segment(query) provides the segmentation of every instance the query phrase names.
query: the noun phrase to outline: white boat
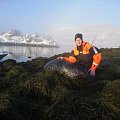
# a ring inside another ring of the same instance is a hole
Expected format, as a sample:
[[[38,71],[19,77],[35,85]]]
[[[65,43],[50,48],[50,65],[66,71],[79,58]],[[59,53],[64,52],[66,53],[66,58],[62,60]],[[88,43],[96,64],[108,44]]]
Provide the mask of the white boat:
[[[5,51],[0,51],[0,61],[2,59],[10,53]]]

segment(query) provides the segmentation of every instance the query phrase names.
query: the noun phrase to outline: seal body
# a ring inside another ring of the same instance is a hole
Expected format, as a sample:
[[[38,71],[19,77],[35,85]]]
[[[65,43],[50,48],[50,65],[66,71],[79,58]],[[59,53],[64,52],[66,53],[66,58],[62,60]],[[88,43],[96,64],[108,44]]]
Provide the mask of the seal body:
[[[67,75],[68,77],[73,78],[80,77],[85,78],[89,77],[89,75],[85,66],[84,65],[80,65],[79,63],[72,64],[68,62],[67,62],[64,60],[55,59],[50,61],[44,66],[45,71],[46,70],[53,71],[59,72],[58,73]]]

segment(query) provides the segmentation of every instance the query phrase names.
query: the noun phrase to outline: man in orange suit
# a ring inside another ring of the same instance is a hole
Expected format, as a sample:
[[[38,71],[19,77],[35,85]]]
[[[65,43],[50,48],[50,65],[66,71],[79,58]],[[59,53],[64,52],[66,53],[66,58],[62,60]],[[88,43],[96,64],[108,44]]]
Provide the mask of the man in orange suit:
[[[91,45],[89,42],[83,41],[83,35],[79,33],[78,32],[75,36],[75,41],[76,47],[72,50],[71,55],[72,56],[66,57],[59,57],[56,59],[61,59],[66,61],[72,64],[76,63],[77,62],[81,64],[83,64],[87,67],[88,71],[90,74],[90,76],[95,77],[95,71],[98,66],[100,63],[102,58],[100,50],[96,47]]]

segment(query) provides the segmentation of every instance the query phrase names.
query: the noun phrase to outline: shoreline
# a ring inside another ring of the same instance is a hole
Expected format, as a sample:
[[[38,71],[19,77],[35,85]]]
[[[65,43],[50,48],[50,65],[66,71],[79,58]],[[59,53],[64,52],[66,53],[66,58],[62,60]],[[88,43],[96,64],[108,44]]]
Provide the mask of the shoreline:
[[[23,46],[36,47],[55,47],[56,48],[60,46],[57,45],[45,45],[33,44],[25,43],[27,44],[23,43],[11,43],[5,42],[7,43],[1,43],[0,41],[0,47],[1,45],[10,46]]]

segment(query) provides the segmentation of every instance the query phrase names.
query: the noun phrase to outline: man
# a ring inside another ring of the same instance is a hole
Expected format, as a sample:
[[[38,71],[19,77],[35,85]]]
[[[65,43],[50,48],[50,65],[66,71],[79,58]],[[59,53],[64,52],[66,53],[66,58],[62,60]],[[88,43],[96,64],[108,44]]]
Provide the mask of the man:
[[[68,62],[72,64],[73,64],[77,62],[81,64],[83,64],[87,67],[88,71],[90,74],[90,76],[95,77],[95,71],[98,66],[100,63],[102,57],[100,51],[97,47],[91,45],[89,42],[83,41],[83,35],[79,33],[75,35],[75,41],[76,47],[72,50],[71,55],[72,56],[66,57],[58,57],[58,59],[63,59]]]

